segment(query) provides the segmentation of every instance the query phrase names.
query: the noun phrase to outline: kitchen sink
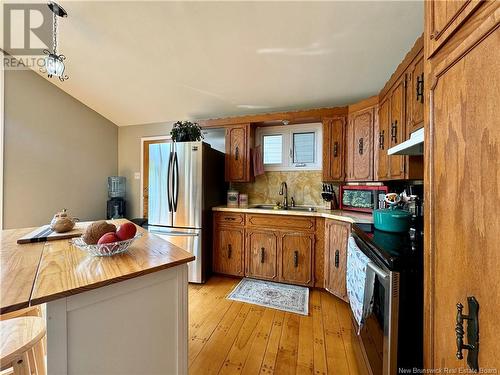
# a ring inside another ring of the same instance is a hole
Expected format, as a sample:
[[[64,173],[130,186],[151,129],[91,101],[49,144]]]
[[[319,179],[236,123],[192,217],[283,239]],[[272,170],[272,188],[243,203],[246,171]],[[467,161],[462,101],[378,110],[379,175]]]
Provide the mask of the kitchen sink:
[[[316,211],[316,208],[314,207],[303,206],[297,207],[292,207],[284,208],[280,206],[270,205],[257,205],[253,207],[251,207],[255,209],[274,210],[278,210],[299,211],[312,212]]]

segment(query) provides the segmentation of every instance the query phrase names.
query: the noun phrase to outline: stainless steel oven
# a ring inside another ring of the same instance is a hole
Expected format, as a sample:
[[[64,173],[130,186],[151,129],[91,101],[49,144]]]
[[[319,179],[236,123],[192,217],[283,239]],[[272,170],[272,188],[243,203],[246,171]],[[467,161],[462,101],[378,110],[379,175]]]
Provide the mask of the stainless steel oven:
[[[364,351],[364,358],[373,375],[387,375],[397,373],[397,364],[399,301],[399,273],[392,271],[375,257],[369,245],[354,232],[353,236],[360,250],[371,259],[367,265],[366,274],[367,283],[373,282],[373,294],[365,293],[365,299],[370,297],[372,302],[365,300],[364,305],[372,304],[371,312],[365,319],[364,323],[361,328],[359,335]]]
[[[420,368],[422,361],[421,347],[422,343],[422,322],[423,314],[421,276],[421,266],[415,255],[409,235],[389,234],[372,229],[371,238],[364,231],[354,228],[352,234],[358,247],[370,260],[367,266],[366,275],[367,284],[373,281],[373,294],[365,293],[365,298],[371,298],[372,307],[360,330],[359,338],[363,349],[363,359],[373,375],[396,375],[401,367],[411,371],[414,367]],[[371,302],[364,300],[364,306]],[[382,250],[381,244],[386,246]]]

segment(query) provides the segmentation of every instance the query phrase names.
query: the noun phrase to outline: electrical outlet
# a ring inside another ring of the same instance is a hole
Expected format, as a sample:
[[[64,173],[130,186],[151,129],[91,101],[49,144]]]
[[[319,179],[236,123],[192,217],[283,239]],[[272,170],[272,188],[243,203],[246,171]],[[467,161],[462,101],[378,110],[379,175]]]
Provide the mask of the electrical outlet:
[[[140,180],[141,177],[140,172],[135,172],[134,175],[134,179],[136,180]]]

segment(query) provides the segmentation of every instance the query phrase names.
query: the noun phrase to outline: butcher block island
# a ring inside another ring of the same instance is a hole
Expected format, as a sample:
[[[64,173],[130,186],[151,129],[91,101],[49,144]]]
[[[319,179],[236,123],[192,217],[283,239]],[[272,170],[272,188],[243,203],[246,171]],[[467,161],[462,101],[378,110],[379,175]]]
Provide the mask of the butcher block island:
[[[17,239],[35,228],[2,231],[0,241],[0,271],[1,291],[0,306],[2,314],[31,306],[47,303],[47,365],[49,374],[115,374],[164,373],[187,374],[187,339],[188,331],[187,288],[187,263],[195,259],[191,254],[168,242],[138,227],[143,235],[135,241],[127,252],[110,257],[93,257],[75,247],[67,239],[31,244],[16,244]],[[128,221],[123,220],[110,221],[118,226]]]

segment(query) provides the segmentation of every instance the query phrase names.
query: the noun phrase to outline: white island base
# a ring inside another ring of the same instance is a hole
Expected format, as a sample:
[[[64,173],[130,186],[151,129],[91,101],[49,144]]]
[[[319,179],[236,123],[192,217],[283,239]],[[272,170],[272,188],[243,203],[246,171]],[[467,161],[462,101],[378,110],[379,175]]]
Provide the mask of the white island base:
[[[177,266],[63,298],[47,303],[47,369],[49,375],[150,375],[159,374],[168,375],[187,374],[188,352],[187,264],[182,264]]]

